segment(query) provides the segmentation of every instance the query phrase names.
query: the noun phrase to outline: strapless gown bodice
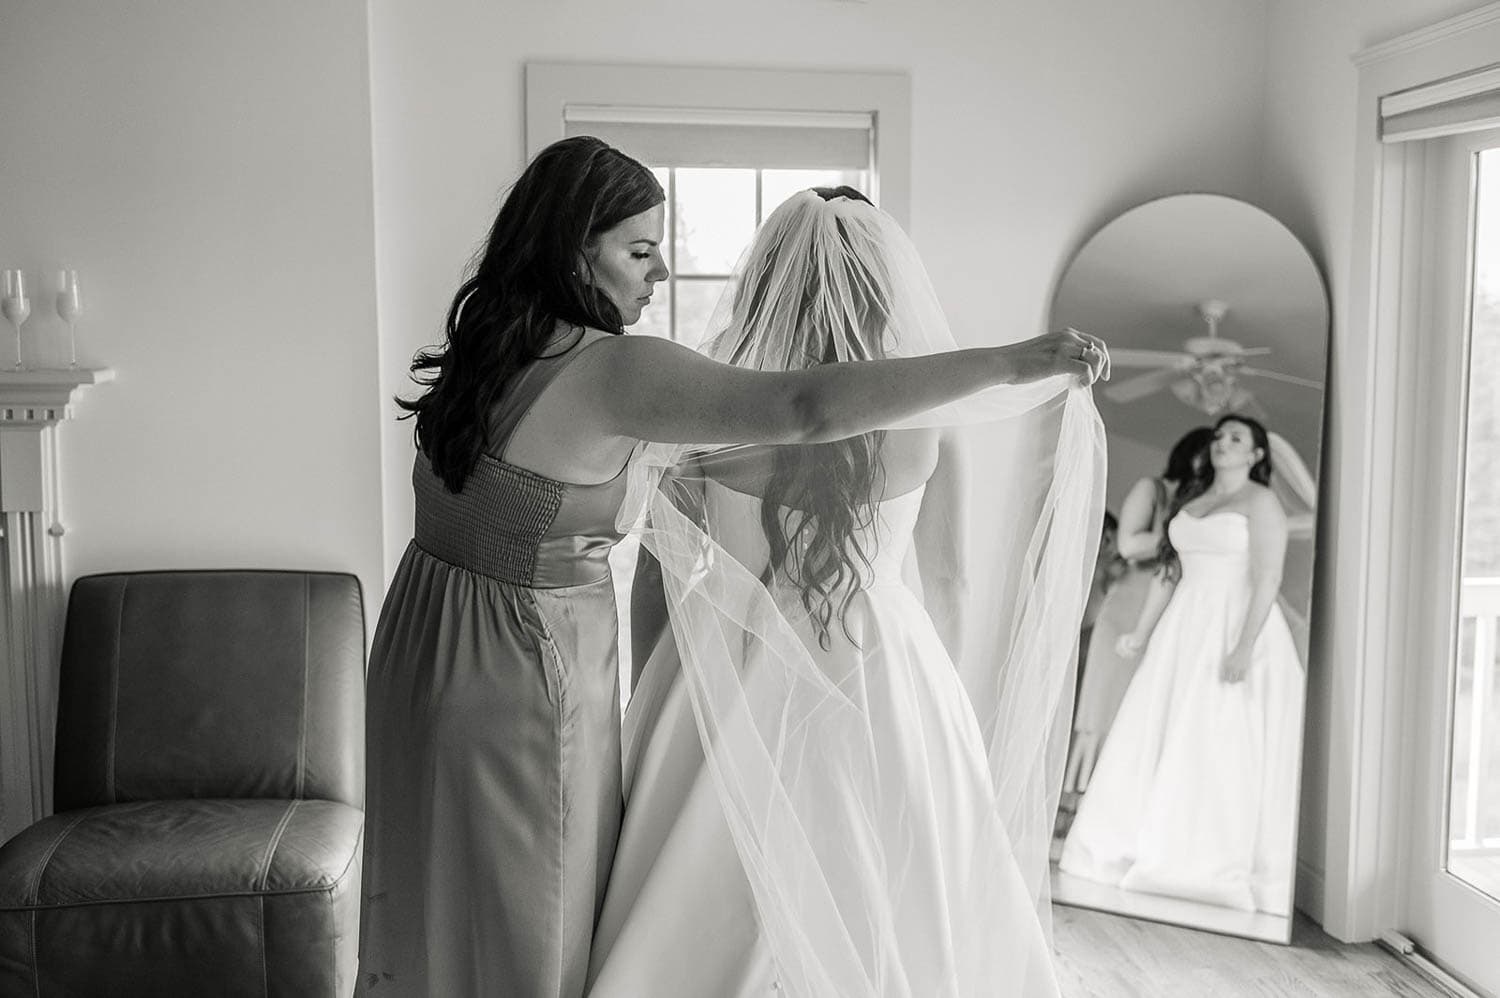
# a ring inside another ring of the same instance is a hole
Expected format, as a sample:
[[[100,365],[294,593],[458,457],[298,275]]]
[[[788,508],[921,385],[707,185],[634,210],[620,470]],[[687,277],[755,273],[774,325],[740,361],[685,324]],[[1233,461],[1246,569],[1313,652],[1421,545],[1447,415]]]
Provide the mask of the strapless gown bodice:
[[[1183,583],[1196,587],[1225,587],[1239,589],[1250,585],[1249,521],[1242,512],[1221,509],[1197,517],[1182,511],[1168,523],[1168,532],[1181,563]]]

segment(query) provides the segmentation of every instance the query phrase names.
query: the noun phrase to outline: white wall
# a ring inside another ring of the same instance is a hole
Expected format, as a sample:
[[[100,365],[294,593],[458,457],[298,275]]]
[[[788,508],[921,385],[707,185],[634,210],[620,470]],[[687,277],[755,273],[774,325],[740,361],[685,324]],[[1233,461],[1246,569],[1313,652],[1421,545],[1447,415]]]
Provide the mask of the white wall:
[[[530,59],[909,71],[913,97],[913,231],[960,339],[972,343],[1020,338],[1043,326],[1053,285],[1070,255],[1092,231],[1127,207],[1160,194],[1197,190],[1252,197],[1258,189],[1266,25],[1264,6],[1239,0],[1071,0],[1067,3],[893,0],[779,0],[733,5],[695,0],[645,0],[628,6],[595,0],[493,4],[437,0],[419,6],[397,0],[371,0],[371,51],[378,278],[383,393],[409,392],[406,368],[415,349],[440,337],[442,317],[464,264],[491,222],[504,189],[524,165],[522,67]],[[387,571],[411,535],[410,424],[386,420],[384,448]]]
[[[0,267],[26,266],[37,280],[64,262],[82,272],[87,310],[81,329],[84,360],[116,368],[119,381],[91,391],[63,435],[70,572],[181,565],[306,566],[357,571],[373,616],[384,579],[410,534],[410,423],[395,423],[391,395],[409,390],[405,368],[414,349],[437,339],[449,295],[523,160],[523,67],[528,58],[909,71],[913,87],[913,230],[961,339],[975,343],[1024,336],[1043,324],[1052,289],[1069,256],[1093,230],[1129,206],[1165,193],[1209,190],[1248,198],[1285,220],[1314,250],[1333,286],[1335,338],[1328,467],[1336,466],[1340,340],[1353,213],[1354,50],[1475,5],[1471,0],[1071,0],[1067,2],[774,0],[734,5],[688,0],[506,2],[368,0],[351,0],[317,4],[270,0],[252,5],[166,0],[125,6],[77,0],[9,0],[0,21]],[[1330,685],[1314,660],[1301,849],[1316,870],[1324,860]],[[60,323],[40,299],[31,327],[61,350]],[[1337,584],[1325,550],[1323,593]]]
[[[361,577],[369,603],[381,583],[379,443],[366,13],[362,0],[309,4],[294,0],[210,4],[189,0],[120,4],[75,0],[8,0],[0,19],[0,266],[27,268],[38,285],[28,331],[48,340],[53,364],[65,359],[64,330],[51,305],[53,270],[64,263],[80,272],[86,310],[79,328],[81,361],[117,370],[117,382],[88,390],[73,421],[61,429],[69,575],[105,570],[172,567],[294,567],[353,571]]]
[[[1350,830],[1328,824],[1329,775],[1338,754],[1352,744],[1353,732],[1335,730],[1333,698],[1349,694],[1348,676],[1359,664],[1340,660],[1347,651],[1334,646],[1328,613],[1340,584],[1339,561],[1352,565],[1356,553],[1336,550],[1334,525],[1344,513],[1336,506],[1342,432],[1349,424],[1341,402],[1354,393],[1349,378],[1363,376],[1339,363],[1350,337],[1365,334],[1346,325],[1355,203],[1357,72],[1351,58],[1358,50],[1477,7],[1472,0],[1270,0],[1263,205],[1301,237],[1322,265],[1330,287],[1333,322],[1321,523],[1306,736],[1299,859],[1304,869],[1299,900],[1318,918],[1323,904],[1319,892],[1328,857],[1343,852]]]

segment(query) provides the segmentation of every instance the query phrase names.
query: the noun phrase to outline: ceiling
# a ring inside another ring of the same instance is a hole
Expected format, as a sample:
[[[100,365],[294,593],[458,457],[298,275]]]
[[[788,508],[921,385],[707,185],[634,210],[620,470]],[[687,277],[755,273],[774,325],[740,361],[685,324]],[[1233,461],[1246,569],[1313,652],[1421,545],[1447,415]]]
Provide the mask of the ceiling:
[[[1208,333],[1198,303],[1216,298],[1229,306],[1218,328],[1219,335],[1249,347],[1270,347],[1270,354],[1249,358],[1246,365],[1323,382],[1326,377],[1328,310],[1323,280],[1308,251],[1284,225],[1262,210],[1233,198],[1208,193],[1165,197],[1131,209],[1104,227],[1085,244],[1066,270],[1054,300],[1051,328],[1072,326],[1103,337],[1112,349],[1180,350],[1184,340]],[[1109,433],[1165,450],[1186,430],[1212,420],[1165,389],[1132,403],[1113,403],[1099,390],[1094,393]],[[1239,383],[1250,390],[1268,415],[1265,425],[1288,439],[1316,471],[1324,391],[1242,376]],[[1112,377],[1117,383],[1149,369],[1116,367]]]

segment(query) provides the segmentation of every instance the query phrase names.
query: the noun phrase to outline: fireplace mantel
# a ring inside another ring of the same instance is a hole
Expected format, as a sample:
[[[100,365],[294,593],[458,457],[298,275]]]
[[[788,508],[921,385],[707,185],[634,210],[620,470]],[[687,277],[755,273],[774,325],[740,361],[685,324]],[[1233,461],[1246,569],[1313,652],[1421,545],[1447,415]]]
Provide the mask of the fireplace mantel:
[[[0,370],[0,423],[54,423],[71,417],[71,404],[78,389],[113,380],[114,372],[109,369],[80,369]]]
[[[0,770],[0,841],[50,812],[52,755],[58,669],[66,598],[62,543],[65,531],[58,477],[58,425],[73,416],[72,406],[80,389],[113,380],[112,369],[0,370],[0,571]]]

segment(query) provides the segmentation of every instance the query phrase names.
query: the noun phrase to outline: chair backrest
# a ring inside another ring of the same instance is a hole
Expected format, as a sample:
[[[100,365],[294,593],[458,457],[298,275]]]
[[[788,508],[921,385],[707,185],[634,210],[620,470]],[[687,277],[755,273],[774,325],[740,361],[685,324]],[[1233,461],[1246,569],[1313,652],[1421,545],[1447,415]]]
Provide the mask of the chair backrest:
[[[69,599],[60,678],[54,785],[56,811],[128,801],[194,798],[328,799],[363,807],[364,637],[362,596],[357,578],[347,574],[269,571],[170,571],[86,576],[76,580]]]

